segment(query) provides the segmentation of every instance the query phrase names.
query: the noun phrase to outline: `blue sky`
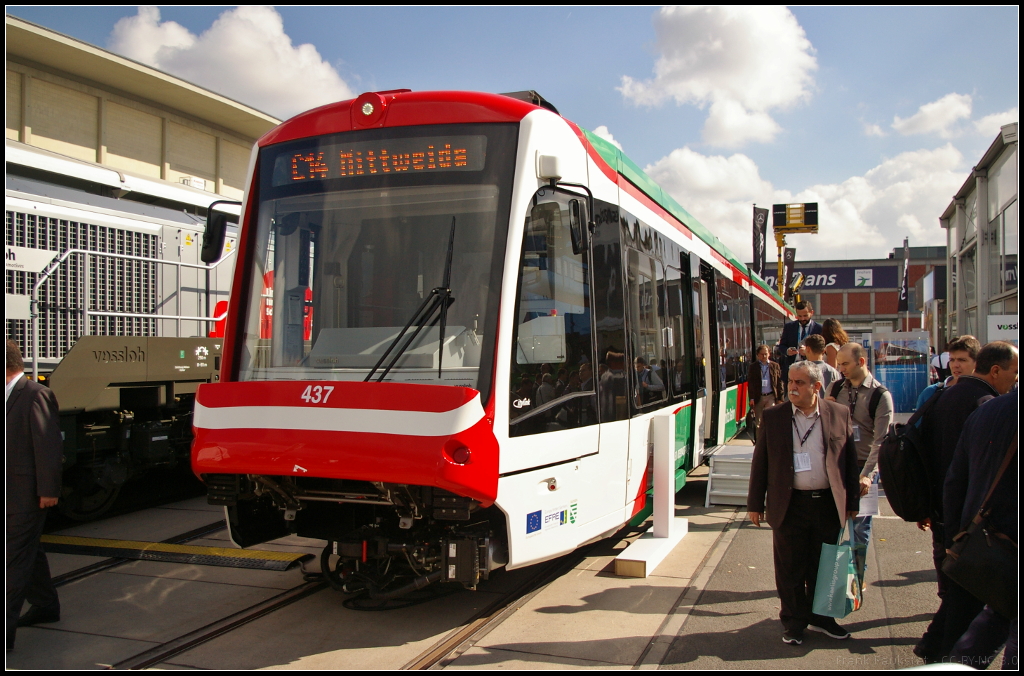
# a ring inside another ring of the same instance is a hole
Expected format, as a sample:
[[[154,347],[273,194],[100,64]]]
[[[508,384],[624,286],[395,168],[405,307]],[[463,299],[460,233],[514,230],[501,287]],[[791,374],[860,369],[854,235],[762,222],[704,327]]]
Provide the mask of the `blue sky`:
[[[520,8],[162,8],[8,7],[8,13],[147,63],[281,117],[363,91],[399,88],[501,91],[536,89],[579,125],[611,135],[626,153],[744,258],[748,257],[750,202],[817,201],[821,204],[822,234],[791,237],[802,259],[883,257],[907,235],[913,245],[945,243],[936,219],[1003,124],[1018,119],[1018,8],[720,8],[698,9],[538,7]]]

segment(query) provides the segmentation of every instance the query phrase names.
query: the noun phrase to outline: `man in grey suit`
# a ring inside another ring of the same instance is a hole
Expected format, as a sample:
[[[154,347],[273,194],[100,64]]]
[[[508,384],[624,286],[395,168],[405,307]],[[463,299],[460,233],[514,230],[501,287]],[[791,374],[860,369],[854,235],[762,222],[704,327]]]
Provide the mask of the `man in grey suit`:
[[[6,422],[7,474],[6,481],[7,503],[6,527],[7,537],[7,651],[13,650],[16,627],[58,621],[60,617],[59,599],[51,580],[47,559],[40,546],[40,539],[45,521],[46,509],[57,504],[61,486],[62,438],[59,426],[59,410],[55,397],[49,389],[25,377],[23,359],[17,344],[7,339],[6,352]],[[26,597],[31,605],[25,616],[19,616]]]
[[[763,411],[763,432],[758,434],[753,456],[747,502],[750,521],[757,527],[766,514],[773,531],[773,547],[776,584],[781,603],[780,618],[784,628],[783,642],[799,646],[804,641],[804,629],[820,632],[836,639],[846,639],[851,635],[832,618],[811,614],[822,543],[836,543],[844,521],[857,515],[859,504],[859,474],[849,409],[819,397],[822,377],[818,364],[802,360],[791,367],[787,390],[789,402]]]

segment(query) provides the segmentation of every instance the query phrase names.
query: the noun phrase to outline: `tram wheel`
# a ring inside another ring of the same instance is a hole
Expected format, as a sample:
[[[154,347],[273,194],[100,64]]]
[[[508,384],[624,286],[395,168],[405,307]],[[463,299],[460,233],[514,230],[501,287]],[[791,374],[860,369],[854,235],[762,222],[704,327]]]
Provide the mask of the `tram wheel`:
[[[70,485],[64,485],[58,504],[58,509],[62,515],[76,521],[90,521],[100,517],[110,509],[120,493],[121,485],[116,485],[106,488],[92,481],[90,486]]]
[[[323,577],[334,590],[350,593],[345,586],[348,577],[343,569],[343,559],[333,554],[333,541],[328,541],[321,554],[320,560]],[[335,560],[332,566],[332,558]]]

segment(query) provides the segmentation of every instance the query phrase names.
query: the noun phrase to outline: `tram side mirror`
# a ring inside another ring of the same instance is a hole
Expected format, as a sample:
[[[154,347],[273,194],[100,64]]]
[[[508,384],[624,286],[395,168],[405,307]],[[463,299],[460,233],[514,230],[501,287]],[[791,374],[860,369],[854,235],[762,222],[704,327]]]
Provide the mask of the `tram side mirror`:
[[[576,199],[572,199],[569,203],[569,222],[572,245],[574,255],[578,255],[585,251],[587,247],[586,235],[589,229],[584,226],[583,211],[580,200]]]
[[[239,217],[223,212],[214,210],[215,201],[208,209],[207,221],[202,243],[201,256],[202,262],[208,265],[217,261],[222,257],[227,231],[228,223],[237,224]]]

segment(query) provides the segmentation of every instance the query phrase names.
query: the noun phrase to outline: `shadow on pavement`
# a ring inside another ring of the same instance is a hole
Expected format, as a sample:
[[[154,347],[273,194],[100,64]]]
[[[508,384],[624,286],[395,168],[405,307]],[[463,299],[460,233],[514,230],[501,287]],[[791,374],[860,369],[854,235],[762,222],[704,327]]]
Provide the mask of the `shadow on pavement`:
[[[934,568],[924,570],[900,572],[894,573],[903,579],[892,579],[878,580],[872,583],[874,586],[891,588],[896,587],[910,586],[922,583],[936,583],[936,573]]]
[[[839,641],[820,634],[806,632],[803,644],[799,646],[782,643],[782,625],[776,620],[766,619],[738,630],[723,632],[686,634],[677,638],[662,663],[662,668],[679,667],[707,657],[715,657],[726,663],[795,659],[816,652],[815,667],[827,668],[833,657],[820,655],[822,651],[833,651],[835,664],[831,668],[838,669],[870,666],[872,660],[879,660],[878,667],[890,667],[891,658],[886,654],[894,641],[887,637],[857,639],[856,632],[878,624],[885,624],[884,619],[877,623],[844,624],[854,634],[850,639]],[[908,639],[895,639],[896,643],[911,645],[916,641]],[[901,666],[920,665],[918,661]],[[903,621],[914,621],[915,618],[907,618]],[[893,622],[899,622],[902,618],[894,618]],[[751,664],[749,668],[764,666]],[[778,664],[775,668],[785,668]]]

